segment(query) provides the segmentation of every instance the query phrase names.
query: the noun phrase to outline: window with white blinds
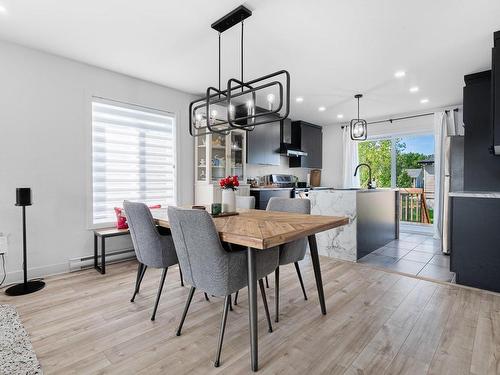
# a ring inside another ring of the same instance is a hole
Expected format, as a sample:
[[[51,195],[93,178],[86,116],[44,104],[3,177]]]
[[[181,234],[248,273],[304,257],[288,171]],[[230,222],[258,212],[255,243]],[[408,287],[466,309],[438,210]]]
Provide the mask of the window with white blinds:
[[[93,98],[92,103],[92,166],[93,188],[93,224],[111,223],[117,220],[114,211],[114,207],[123,207],[123,200],[139,201],[151,205],[161,204],[163,206],[175,203],[175,176],[174,172],[175,152],[175,116],[166,112],[103,99]]]

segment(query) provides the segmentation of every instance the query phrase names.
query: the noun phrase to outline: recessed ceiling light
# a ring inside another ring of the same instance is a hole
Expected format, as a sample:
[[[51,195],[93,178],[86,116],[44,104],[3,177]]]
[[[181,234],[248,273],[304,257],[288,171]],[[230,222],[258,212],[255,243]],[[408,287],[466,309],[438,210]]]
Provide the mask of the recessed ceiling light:
[[[406,72],[402,70],[398,71],[396,71],[394,75],[397,78],[401,78],[405,76],[406,74]]]
[[[321,112],[322,112],[326,110],[326,107],[322,106],[321,106],[317,109]]]
[[[338,119],[342,119],[344,117],[343,114],[338,114],[337,117]]]
[[[300,103],[304,101],[304,98],[302,97],[297,97],[296,100],[296,102]]]
[[[7,10],[4,6],[0,5],[0,14],[7,13]]]
[[[424,98],[420,100],[421,105],[422,104],[425,104],[429,102],[429,99],[428,98]]]
[[[415,93],[419,91],[419,87],[417,86],[413,86],[415,87],[412,87],[408,90],[412,93]]]

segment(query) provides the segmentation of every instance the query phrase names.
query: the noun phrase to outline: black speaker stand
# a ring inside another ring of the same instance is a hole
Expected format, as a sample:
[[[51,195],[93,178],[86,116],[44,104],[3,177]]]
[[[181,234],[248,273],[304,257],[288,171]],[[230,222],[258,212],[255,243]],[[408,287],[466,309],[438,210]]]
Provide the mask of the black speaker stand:
[[[16,296],[28,294],[35,292],[44,288],[45,287],[45,283],[43,281],[39,281],[35,280],[36,281],[28,281],[25,283],[17,284],[12,286],[7,289],[6,289],[5,293],[10,296]]]
[[[23,262],[24,282],[21,284],[17,284],[12,286],[5,290],[5,293],[10,296],[16,296],[28,294],[35,292],[44,288],[46,284],[42,281],[37,280],[31,281],[27,281],[27,261],[26,238],[26,222],[25,207],[23,204],[22,208],[23,228]]]

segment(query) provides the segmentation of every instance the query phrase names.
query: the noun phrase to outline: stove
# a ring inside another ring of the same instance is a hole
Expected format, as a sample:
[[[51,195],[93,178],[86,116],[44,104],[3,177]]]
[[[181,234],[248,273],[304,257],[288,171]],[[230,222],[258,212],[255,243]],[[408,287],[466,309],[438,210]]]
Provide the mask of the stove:
[[[295,187],[295,183],[296,177],[292,175],[280,174],[269,174],[271,175],[266,175],[261,178],[261,184],[267,186],[272,186],[280,188],[293,188]]]

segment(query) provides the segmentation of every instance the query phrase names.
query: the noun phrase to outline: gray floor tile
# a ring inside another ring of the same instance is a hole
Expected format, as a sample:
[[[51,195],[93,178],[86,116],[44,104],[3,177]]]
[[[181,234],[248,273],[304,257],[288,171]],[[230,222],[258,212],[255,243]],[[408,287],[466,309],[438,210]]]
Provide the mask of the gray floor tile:
[[[427,263],[433,256],[433,254],[413,250],[403,257],[403,259],[413,261]]]
[[[394,240],[385,245],[386,247],[390,247],[399,249],[404,250],[411,250],[417,246],[417,244],[416,243],[408,242],[404,240]]]
[[[426,235],[415,234],[411,234],[403,239],[404,241],[419,244],[428,239],[430,238],[432,238]]]
[[[417,251],[430,253],[433,254],[437,254],[441,253],[441,249],[440,245],[434,245],[422,244],[418,244],[413,250]]]
[[[372,253],[375,254],[381,254],[386,247],[381,247],[378,249],[373,251]]]
[[[397,261],[397,258],[393,257],[370,253],[364,257],[359,260],[359,264],[360,263],[368,264],[385,267]]]
[[[448,256],[440,254],[437,254],[433,256],[433,257],[429,262],[430,264],[434,264],[449,269],[450,265],[450,256]]]
[[[401,259],[395,263],[388,265],[387,268],[395,271],[416,275],[424,268],[426,264],[424,263],[407,260],[403,259]]]
[[[454,277],[454,273],[450,272],[448,268],[439,266],[434,264],[427,264],[418,274],[418,276],[428,277],[429,278],[442,281],[446,281],[451,282]]]
[[[408,251],[410,250],[405,250],[392,247],[383,247],[377,250],[379,254],[392,257],[398,258],[398,259],[403,257],[410,252]]]
[[[429,237],[429,238],[423,241],[422,244],[427,245],[434,245],[441,246],[441,240],[439,239],[435,239],[431,237]]]

